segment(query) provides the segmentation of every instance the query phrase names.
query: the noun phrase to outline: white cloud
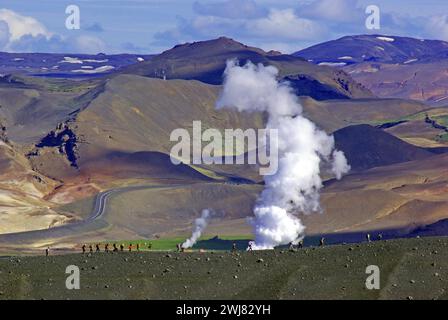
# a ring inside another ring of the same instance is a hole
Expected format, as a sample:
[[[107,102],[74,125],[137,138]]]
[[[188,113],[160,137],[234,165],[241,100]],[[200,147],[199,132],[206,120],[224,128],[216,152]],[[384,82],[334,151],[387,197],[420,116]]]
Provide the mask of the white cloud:
[[[197,33],[205,35],[212,35],[216,36],[221,34],[225,30],[230,30],[236,26],[241,24],[236,23],[234,20],[220,17],[212,16],[196,16],[191,22],[191,28]]]
[[[200,15],[222,17],[232,19],[249,19],[256,18],[264,16],[266,12],[265,8],[261,7],[253,0],[229,0],[221,2],[215,3],[211,3],[195,2],[193,5],[193,10]]]
[[[354,20],[365,19],[364,11],[359,8],[358,4],[358,0],[316,0],[303,6],[299,9],[300,15],[310,18],[317,19],[321,19],[326,21],[337,22],[353,22]]]
[[[73,43],[73,47],[77,49],[77,52],[87,53],[91,53],[93,54],[103,52],[105,51],[106,47],[105,43],[101,40],[95,37],[83,35],[72,39]]]
[[[295,13],[293,9],[287,9],[281,10],[271,9],[267,17],[247,22],[246,26],[248,33],[262,37],[278,37],[283,39],[298,40],[303,40],[312,39],[320,36],[325,32],[325,28],[321,26],[317,23],[311,20],[298,17]]]
[[[8,25],[10,34],[10,41],[17,41],[22,37],[26,35],[37,36],[41,35],[49,39],[52,35],[45,27],[45,26],[35,19],[31,17],[21,15],[11,10],[5,9],[0,9],[0,21],[4,22]]]
[[[222,36],[229,36],[245,43],[251,44],[269,50],[273,49],[285,52],[292,52],[300,47],[296,42],[314,40],[326,33],[326,28],[308,19],[304,19],[297,16],[293,9],[282,9],[284,10],[270,9],[264,17],[251,19],[242,19],[228,18],[212,15],[197,15],[189,20],[180,18],[176,27],[156,34],[154,44],[161,45],[190,41],[205,40]],[[274,47],[269,48],[267,44],[275,44]]]
[[[426,28],[428,35],[432,36],[432,37],[448,41],[448,15],[439,15],[437,16],[432,16],[428,21]]]
[[[11,35],[10,34],[9,27],[7,23],[3,21],[0,21],[0,49],[4,47],[9,41]]]
[[[49,52],[56,53],[65,52],[88,53],[98,53],[106,50],[106,46],[104,42],[96,37],[84,35],[76,36],[65,38],[56,34],[49,32],[45,26],[37,20],[31,17],[25,16],[8,9],[0,9],[0,50],[16,52]]]

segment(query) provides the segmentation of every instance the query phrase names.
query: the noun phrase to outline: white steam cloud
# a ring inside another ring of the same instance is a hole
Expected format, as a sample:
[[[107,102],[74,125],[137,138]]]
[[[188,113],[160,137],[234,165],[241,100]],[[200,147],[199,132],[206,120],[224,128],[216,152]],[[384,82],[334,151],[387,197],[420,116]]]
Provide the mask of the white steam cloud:
[[[201,217],[196,219],[194,229],[192,234],[190,238],[185,241],[182,245],[182,248],[191,248],[198,240],[207,226],[210,218],[211,218],[212,212],[208,209],[204,209],[203,211],[202,209]]]
[[[314,123],[302,116],[302,108],[297,97],[287,83],[277,81],[278,69],[272,66],[255,65],[249,62],[241,68],[235,59],[227,62],[223,92],[217,103],[217,108],[235,108],[239,111],[265,111],[269,116],[266,129],[278,129],[278,169],[275,174],[264,176],[265,188],[259,197],[255,207],[252,222],[255,234],[255,244],[253,249],[271,249],[279,245],[295,242],[303,236],[305,228],[297,216],[298,213],[309,213],[321,210],[319,202],[319,192],[322,187],[322,181],[320,175],[321,161],[331,163],[333,173],[338,179],[350,169],[344,154],[334,148],[334,138],[316,127]]]

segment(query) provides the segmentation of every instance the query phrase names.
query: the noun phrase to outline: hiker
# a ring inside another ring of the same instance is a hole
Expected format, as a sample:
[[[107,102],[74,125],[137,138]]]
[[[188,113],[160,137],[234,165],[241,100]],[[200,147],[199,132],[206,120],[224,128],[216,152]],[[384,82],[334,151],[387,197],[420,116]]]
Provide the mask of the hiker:
[[[325,239],[323,236],[320,240],[319,246],[324,246],[325,244]]]
[[[100,245],[98,244],[96,244],[96,252],[100,252]]]
[[[233,252],[237,251],[237,246],[236,242],[234,242],[232,243],[232,247],[231,251]]]
[[[304,244],[304,240],[300,240],[298,244],[298,248],[300,249],[303,248]]]
[[[124,244],[120,244],[120,251],[123,252],[124,250]]]
[[[138,242],[136,245],[136,249],[138,253],[140,250],[140,246]]]
[[[86,246],[84,243],[82,246],[82,254],[85,254],[86,250]]]
[[[129,252],[132,252],[132,243],[130,243],[128,248]]]
[[[46,257],[48,257],[49,256],[49,252],[50,248],[48,246],[45,250]]]
[[[152,248],[152,243],[149,243],[148,245],[148,249],[151,250]]]
[[[89,245],[89,252],[92,253],[93,253],[93,246],[91,245]]]
[[[180,243],[178,243],[176,244],[177,252],[181,252],[182,250],[182,244]]]
[[[114,242],[113,247],[113,252],[118,252],[118,248],[116,244]]]
[[[383,237],[382,233],[379,233],[378,236],[378,240],[380,240],[380,242],[383,238]]]
[[[289,250],[291,251],[295,251],[295,247],[293,242],[290,242],[289,245]]]
[[[253,251],[253,241],[249,241],[247,251]]]
[[[371,242],[371,237],[369,233],[367,233],[366,238],[367,242]]]
[[[105,252],[108,253],[109,251],[109,245],[107,242],[105,245]]]

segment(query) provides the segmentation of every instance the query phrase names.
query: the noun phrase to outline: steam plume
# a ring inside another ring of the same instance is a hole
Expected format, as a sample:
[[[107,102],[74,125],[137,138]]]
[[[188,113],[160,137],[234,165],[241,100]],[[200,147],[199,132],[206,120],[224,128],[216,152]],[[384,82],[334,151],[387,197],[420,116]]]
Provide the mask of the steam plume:
[[[211,211],[208,209],[204,209],[203,211],[202,209],[201,217],[196,219],[194,229],[192,234],[190,238],[185,241],[182,245],[182,248],[191,248],[197,241],[200,237],[207,226],[209,220],[211,216]]]
[[[277,173],[264,176],[265,188],[259,197],[254,209],[254,217],[251,222],[254,228],[255,236],[255,244],[254,249],[271,249],[278,245],[295,242],[303,235],[305,228],[296,214],[320,211],[319,192],[322,187],[322,181],[320,177],[320,166],[322,161],[331,163],[332,171],[338,179],[350,169],[344,154],[340,151],[334,149],[334,138],[316,127],[314,123],[302,116],[302,107],[289,85],[277,81],[278,70],[272,66],[255,65],[249,62],[241,68],[234,59],[227,62],[223,91],[217,103],[217,108],[235,108],[239,111],[263,111],[268,113],[267,129],[278,129],[277,147],[279,156]]]

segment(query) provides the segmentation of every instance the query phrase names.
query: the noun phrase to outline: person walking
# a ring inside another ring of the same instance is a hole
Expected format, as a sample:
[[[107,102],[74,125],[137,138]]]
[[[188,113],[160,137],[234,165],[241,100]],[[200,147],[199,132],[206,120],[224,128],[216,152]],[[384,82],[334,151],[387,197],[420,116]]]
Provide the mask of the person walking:
[[[325,244],[325,239],[323,236],[320,240],[319,246],[324,246]]]

